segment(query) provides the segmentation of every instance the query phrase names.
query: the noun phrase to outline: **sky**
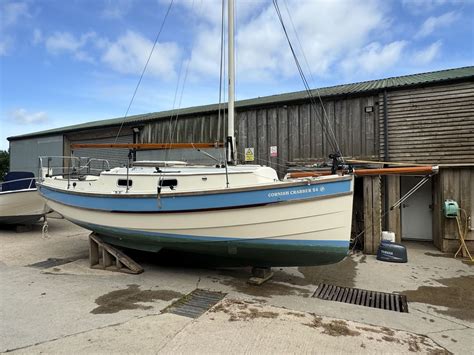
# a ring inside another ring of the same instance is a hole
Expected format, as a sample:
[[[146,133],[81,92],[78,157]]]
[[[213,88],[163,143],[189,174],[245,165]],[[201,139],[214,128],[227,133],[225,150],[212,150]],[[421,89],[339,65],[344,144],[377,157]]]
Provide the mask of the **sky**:
[[[169,0],[0,0],[0,149],[8,149],[7,137],[85,122],[125,116],[139,79],[170,4]],[[290,37],[311,87],[322,87],[417,73],[474,65],[474,0],[277,0]],[[221,2],[216,0],[174,0],[128,115],[217,103],[219,98],[219,83]],[[303,86],[271,0],[236,0],[236,100],[303,90]]]

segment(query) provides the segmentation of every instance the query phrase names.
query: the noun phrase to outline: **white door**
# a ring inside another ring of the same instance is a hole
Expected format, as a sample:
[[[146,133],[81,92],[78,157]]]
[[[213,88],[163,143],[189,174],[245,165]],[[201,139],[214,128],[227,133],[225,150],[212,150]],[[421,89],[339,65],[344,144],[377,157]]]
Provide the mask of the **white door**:
[[[432,240],[432,187],[431,180],[429,180],[403,203],[401,207],[402,239],[407,240]],[[422,179],[421,177],[401,177],[401,193],[402,197],[406,193]]]

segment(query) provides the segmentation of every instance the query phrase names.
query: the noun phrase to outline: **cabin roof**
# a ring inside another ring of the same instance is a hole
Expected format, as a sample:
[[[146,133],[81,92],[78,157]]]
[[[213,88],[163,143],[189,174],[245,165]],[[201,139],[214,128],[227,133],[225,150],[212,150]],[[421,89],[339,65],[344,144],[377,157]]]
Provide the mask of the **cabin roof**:
[[[320,88],[312,90],[314,95],[319,94],[323,98],[338,96],[344,96],[378,92],[385,90],[391,90],[463,80],[474,80],[474,66],[465,67],[422,73],[347,84]],[[124,121],[122,117],[89,122],[26,134],[7,138],[9,141],[48,135],[61,134],[76,131],[120,125],[123,121],[125,126],[129,127],[153,120],[169,117],[174,115],[185,116],[217,111],[218,104],[207,105],[135,115],[127,117]],[[303,91],[294,92],[255,98],[251,99],[236,101],[235,105],[236,111],[249,107],[288,103],[307,99],[307,93]]]

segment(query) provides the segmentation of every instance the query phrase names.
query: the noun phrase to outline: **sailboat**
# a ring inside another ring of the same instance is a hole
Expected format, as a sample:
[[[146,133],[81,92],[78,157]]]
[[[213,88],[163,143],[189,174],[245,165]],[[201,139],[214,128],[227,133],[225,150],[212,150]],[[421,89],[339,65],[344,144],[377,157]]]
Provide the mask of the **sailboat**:
[[[102,171],[99,176],[63,174],[57,175],[49,173],[44,175],[38,189],[49,206],[69,220],[100,235],[105,242],[121,247],[156,252],[165,249],[229,258],[240,264],[258,267],[320,265],[339,262],[345,258],[349,250],[354,182],[352,175],[338,174],[335,168],[330,175],[280,180],[275,170],[266,166],[237,164],[234,157],[235,148],[234,125],[234,69],[233,0],[228,1],[229,48],[228,133],[226,140],[227,163],[210,166],[190,165],[183,162],[152,161]],[[173,148],[173,144],[148,144],[146,148]],[[118,144],[119,148],[140,149],[140,144]],[[198,144],[190,144],[193,148],[202,147]],[[101,147],[112,147],[105,144]]]

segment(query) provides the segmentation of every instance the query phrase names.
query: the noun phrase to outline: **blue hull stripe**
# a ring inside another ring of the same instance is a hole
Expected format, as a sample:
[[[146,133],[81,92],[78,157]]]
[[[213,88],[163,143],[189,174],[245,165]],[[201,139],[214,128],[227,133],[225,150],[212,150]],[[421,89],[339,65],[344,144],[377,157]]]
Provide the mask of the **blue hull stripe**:
[[[156,195],[149,197],[134,197],[125,195],[97,196],[77,194],[50,189],[44,185],[39,186],[39,191],[46,198],[67,205],[81,208],[107,211],[136,213],[141,212],[181,212],[200,210],[234,208],[268,204],[280,202],[310,199],[320,197],[327,197],[351,192],[351,180],[341,180],[309,185],[289,186],[278,188],[239,191],[230,193],[222,193],[176,196],[167,196],[163,194],[158,202]]]

